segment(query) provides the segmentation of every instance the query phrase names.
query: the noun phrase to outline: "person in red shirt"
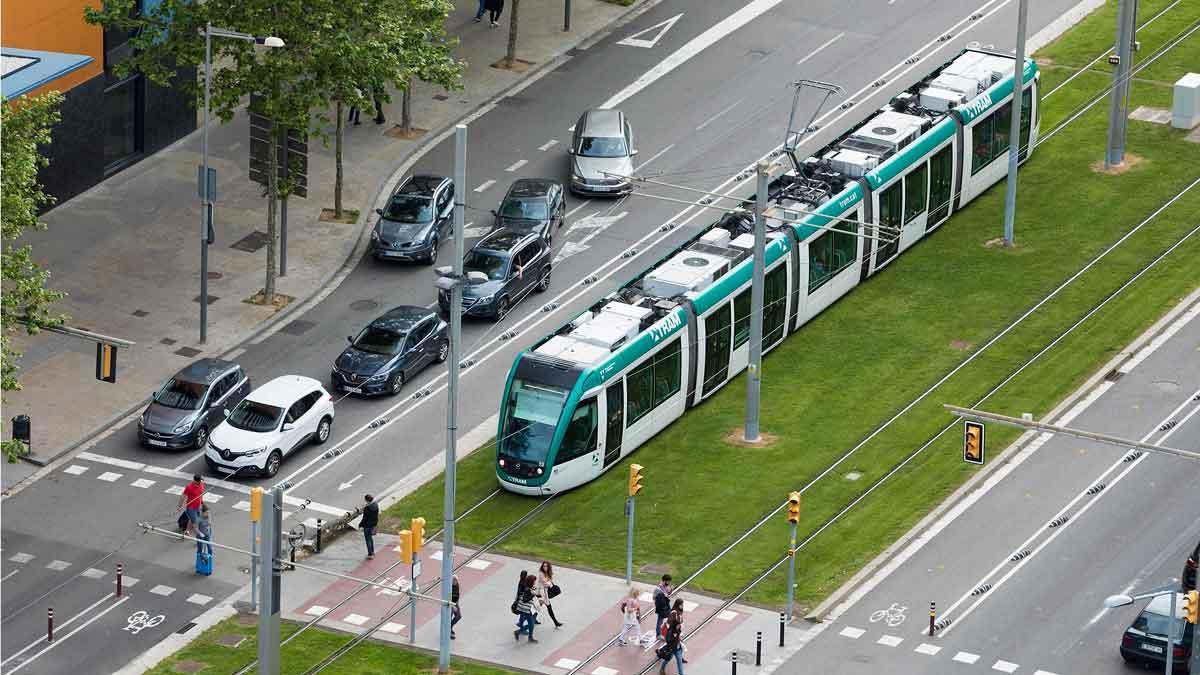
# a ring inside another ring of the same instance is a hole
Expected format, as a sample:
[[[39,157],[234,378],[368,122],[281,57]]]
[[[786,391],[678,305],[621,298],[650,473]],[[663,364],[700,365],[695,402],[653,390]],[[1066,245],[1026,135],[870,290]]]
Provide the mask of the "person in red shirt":
[[[192,482],[185,486],[180,497],[178,508],[183,509],[187,516],[188,522],[185,534],[193,537],[200,517],[200,510],[203,503],[204,484],[200,474],[194,474]]]

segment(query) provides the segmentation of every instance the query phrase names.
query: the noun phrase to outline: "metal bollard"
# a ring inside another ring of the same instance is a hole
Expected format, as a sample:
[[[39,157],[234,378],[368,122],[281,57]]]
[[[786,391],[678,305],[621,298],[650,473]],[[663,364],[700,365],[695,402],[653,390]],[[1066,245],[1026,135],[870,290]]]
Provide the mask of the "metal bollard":
[[[935,632],[935,602],[931,601],[930,603],[929,620],[929,628],[928,632],[929,636],[933,636]]]
[[[779,622],[779,646],[783,647],[785,643],[785,634],[786,614],[781,611]]]
[[[732,675],[737,675],[737,668],[738,654],[736,648],[731,655],[731,665],[732,669],[731,671]]]
[[[48,617],[47,638],[47,642],[53,642],[53,609],[48,607]]]
[[[316,522],[317,524],[317,529],[315,537],[315,545],[316,553],[320,553],[322,548],[323,519],[318,518]]]
[[[756,648],[755,665],[756,667],[761,666],[762,654],[762,631],[756,631]]]
[[[121,598],[123,591],[123,564],[117,562],[116,571],[116,596]]]

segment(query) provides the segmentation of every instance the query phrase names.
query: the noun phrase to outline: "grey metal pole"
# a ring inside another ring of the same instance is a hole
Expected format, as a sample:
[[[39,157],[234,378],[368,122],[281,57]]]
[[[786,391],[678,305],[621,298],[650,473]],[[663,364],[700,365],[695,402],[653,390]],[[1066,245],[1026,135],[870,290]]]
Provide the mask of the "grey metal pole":
[[[571,0],[564,0],[564,24],[563,31],[566,32],[570,31],[571,5]]]
[[[1110,110],[1107,149],[1105,159],[1105,168],[1109,169],[1123,162],[1126,136],[1129,77],[1132,64],[1132,43],[1135,19],[1135,0],[1121,0],[1119,8],[1115,50],[1117,60],[1113,75],[1113,83],[1110,99]]]
[[[286,196],[281,199],[280,211],[281,215],[280,222],[280,250],[279,277],[287,276],[287,228],[288,200]],[[282,152],[282,166],[285,182],[290,178],[290,166],[288,152],[288,127],[282,127],[280,141]]]
[[[1177,608],[1177,593],[1173,590],[1169,592],[1170,599],[1169,608],[1169,619],[1167,629],[1167,640],[1165,658],[1165,675],[1173,675],[1174,656],[1173,658],[1174,644],[1175,623]]]
[[[263,549],[262,563],[259,568],[261,576],[260,585],[258,640],[259,673],[263,675],[280,675],[280,577],[281,533],[283,502],[283,488],[274,487],[271,494],[271,502],[263,521]]]
[[[1024,78],[1028,0],[1020,0],[1018,14],[1016,49],[1014,67],[1014,87],[1011,108],[1010,144],[1004,222],[1004,245],[1011,248],[1014,244],[1014,223],[1016,203],[1018,163],[1021,151],[1020,140]]]
[[[1200,625],[1194,625],[1193,630],[1193,639],[1190,662],[1190,668],[1189,672],[1193,673],[1200,674]]]
[[[795,554],[797,535],[797,523],[790,523],[790,529],[789,552],[789,561],[787,597],[787,619],[790,623],[793,617],[793,606],[795,582]]]
[[[202,124],[201,219],[200,239],[201,251],[200,288],[200,331],[199,343],[206,344],[207,334],[208,258],[208,225],[211,206],[208,197],[210,193],[208,182],[209,165],[208,156],[208,133],[210,105],[211,57],[211,23],[207,23],[205,29],[205,46],[204,109]]]
[[[453,271],[457,282],[452,290],[450,304],[450,344],[448,363],[448,387],[447,442],[445,456],[443,518],[443,551],[441,569],[441,596],[443,601],[440,613],[439,661],[438,670],[443,673],[449,671],[451,619],[451,600],[453,572],[453,556],[455,536],[457,414],[461,326],[462,280],[465,237],[466,141],[468,127],[460,124],[455,127],[455,152],[454,175],[455,186]]]
[[[252,556],[250,561],[251,573],[251,607],[252,611],[257,611],[258,605],[258,597],[257,593],[258,585],[258,574],[259,566],[257,556]],[[258,550],[257,544],[258,530],[258,525],[256,521],[251,521],[251,552],[257,554]]]
[[[745,442],[757,442],[759,438],[760,374],[762,357],[766,229],[763,215],[766,208],[768,166],[767,162],[759,162],[756,167],[757,179],[755,208],[754,206],[755,235],[753,255],[753,272],[751,298],[749,363],[748,369],[744,437]]]
[[[416,594],[418,594],[417,581],[419,562],[419,554],[414,551],[412,564],[410,568],[410,587],[409,591],[410,607],[409,644],[415,643],[415,627],[417,620]]]
[[[634,522],[634,516],[635,500],[632,495],[627,498],[627,505],[626,510],[628,515],[627,538],[627,560],[625,580],[626,584],[631,584],[632,577],[633,544]]]

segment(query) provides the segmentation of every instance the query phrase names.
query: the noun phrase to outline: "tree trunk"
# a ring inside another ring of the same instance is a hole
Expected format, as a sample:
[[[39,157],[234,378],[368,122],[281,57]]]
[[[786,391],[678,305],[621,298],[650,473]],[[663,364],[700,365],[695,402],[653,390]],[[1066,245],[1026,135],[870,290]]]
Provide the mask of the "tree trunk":
[[[504,63],[506,68],[512,68],[516,58],[516,49],[518,33],[518,16],[520,0],[511,0],[510,25],[507,46],[507,51]]]
[[[277,243],[278,234],[277,227],[278,181],[277,125],[273,119],[270,124],[268,150],[268,180],[267,193],[268,201],[267,224],[267,253],[266,276],[263,297],[264,304],[269,305],[273,304],[275,295]]]
[[[342,100],[338,100],[336,104],[336,113],[337,117],[335,137],[335,163],[336,167],[335,180],[334,203],[335,219],[340,220],[343,216],[342,192],[343,188],[343,139],[344,129],[343,106]]]
[[[402,93],[401,124],[401,133],[406,137],[412,135],[411,92],[412,94],[413,81],[410,77],[406,82],[404,91]]]

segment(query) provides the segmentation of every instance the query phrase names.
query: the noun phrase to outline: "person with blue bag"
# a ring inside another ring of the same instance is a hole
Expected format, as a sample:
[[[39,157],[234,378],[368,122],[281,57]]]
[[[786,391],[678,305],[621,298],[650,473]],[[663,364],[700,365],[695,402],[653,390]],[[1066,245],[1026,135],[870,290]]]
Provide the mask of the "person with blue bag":
[[[201,505],[199,516],[196,523],[197,535],[196,568],[196,573],[207,576],[212,574],[213,555],[211,522],[207,505]]]

